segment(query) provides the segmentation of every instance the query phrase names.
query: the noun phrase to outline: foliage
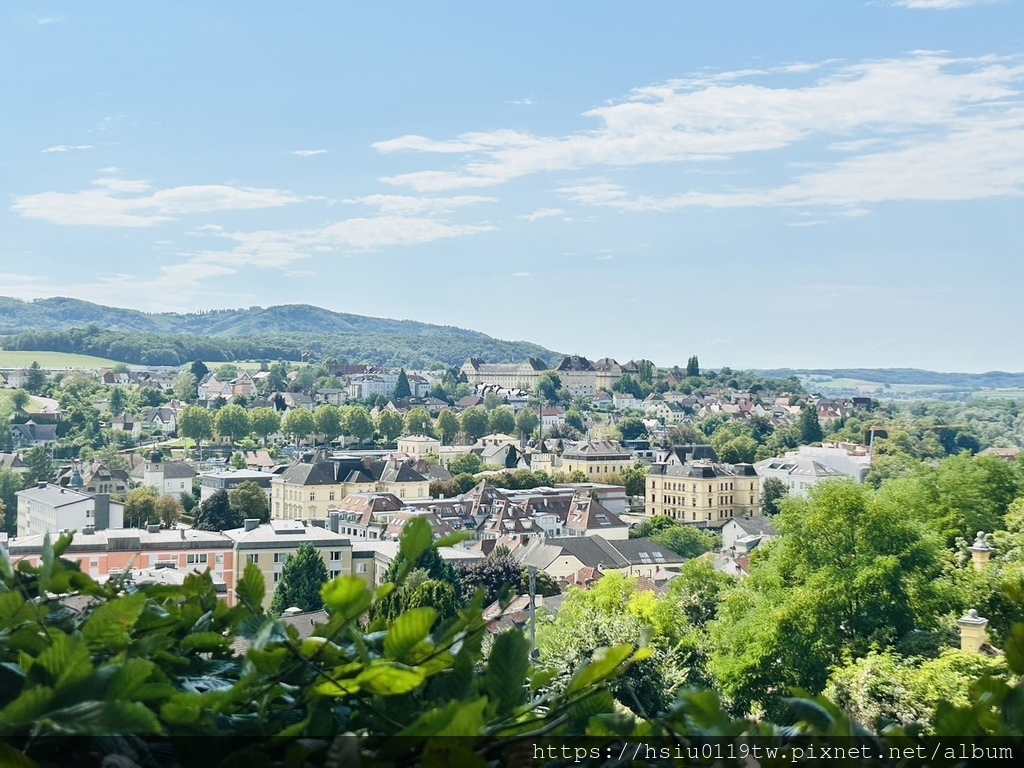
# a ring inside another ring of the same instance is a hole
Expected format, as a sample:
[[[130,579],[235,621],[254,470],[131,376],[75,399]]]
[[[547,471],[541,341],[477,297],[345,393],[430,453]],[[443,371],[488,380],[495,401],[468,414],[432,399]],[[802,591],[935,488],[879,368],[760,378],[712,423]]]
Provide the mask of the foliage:
[[[374,431],[374,424],[367,409],[361,406],[350,406],[345,413],[345,432],[355,438],[360,442],[364,442],[372,438]]]
[[[562,391],[562,383],[557,374],[551,371],[547,371],[539,375],[536,387],[536,394],[545,404],[552,405],[556,405],[560,402]]]
[[[399,399],[410,397],[412,393],[408,378],[404,368],[401,368],[398,375],[395,389],[393,395],[394,398]]]
[[[194,527],[199,530],[223,531],[241,527],[243,523],[243,518],[239,511],[230,504],[228,493],[223,490],[217,490],[199,505],[195,518]]]
[[[312,435],[315,429],[315,422],[313,414],[307,410],[302,408],[295,408],[287,412],[282,421],[281,428],[285,435],[291,436],[297,442]]]
[[[249,415],[244,408],[236,404],[230,404],[218,410],[214,420],[215,429],[218,435],[229,437],[233,444],[250,433],[252,427]]]
[[[421,407],[411,408],[406,417],[405,423],[406,431],[412,435],[420,435],[433,436],[433,420],[428,411]]]
[[[630,530],[629,534],[629,538],[648,539],[657,533],[678,526],[678,522],[670,517],[661,515],[651,517]]]
[[[516,428],[515,417],[511,408],[507,407],[499,407],[490,412],[488,427],[488,431],[493,434],[513,434]]]
[[[242,519],[258,519],[262,524],[270,521],[270,509],[265,491],[255,481],[245,481],[232,490],[228,494],[230,506]]]
[[[382,410],[379,414],[377,420],[377,429],[386,442],[390,443],[395,441],[402,433],[404,425],[401,415],[396,412],[387,410]]]
[[[678,524],[655,533],[649,539],[685,558],[695,558],[714,549],[718,538],[714,533],[700,530],[692,526]]]
[[[180,520],[184,510],[180,500],[172,495],[165,494],[157,498],[154,507],[154,512],[161,525],[166,528],[170,528],[176,525]]]
[[[481,471],[483,467],[483,463],[479,456],[473,453],[466,452],[459,454],[452,459],[448,468],[453,475],[461,475],[466,474],[473,475]]]
[[[320,592],[328,580],[327,569],[320,554],[312,544],[302,544],[286,560],[270,606],[270,613],[279,617],[287,608],[297,607],[304,612],[320,610],[325,606]]]
[[[182,436],[198,441],[213,438],[213,417],[209,411],[199,406],[192,405],[185,408],[177,419],[178,433]]]
[[[476,440],[488,433],[489,419],[487,411],[477,407],[465,409],[461,415],[460,422],[462,430],[470,440]]]
[[[776,516],[781,510],[781,501],[789,495],[788,490],[785,485],[780,479],[773,477],[767,477],[762,480],[760,488],[761,505],[762,513],[767,516]]]
[[[450,410],[446,409],[439,413],[436,422],[436,431],[440,436],[442,443],[446,445],[450,443],[452,439],[459,431],[461,427],[458,417]]]
[[[22,457],[27,467],[23,475],[26,487],[42,481],[48,482],[52,479],[54,472],[53,461],[45,448],[37,446],[30,449],[24,453]]]
[[[277,412],[273,408],[263,407],[258,407],[249,412],[252,430],[261,440],[265,441],[268,436],[279,431],[281,424],[281,419]]]
[[[696,377],[700,376],[700,369],[698,357],[695,354],[688,359],[685,372],[685,377]]]
[[[315,433],[322,437],[325,442],[332,442],[342,434],[344,426],[341,411],[335,406],[328,404],[322,404],[313,412]]]
[[[537,414],[532,410],[528,408],[524,408],[516,414],[515,423],[516,431],[521,435],[529,436],[536,430],[540,422]]]
[[[484,605],[489,605],[502,596],[503,591],[512,596],[529,593],[529,581],[527,569],[508,553],[495,551],[485,558],[460,563],[455,567],[460,579],[462,593],[467,596],[473,596],[478,588],[484,590]],[[554,580],[537,578],[536,583],[537,593],[547,597],[561,592]]]
[[[157,493],[155,489],[143,486],[130,491],[124,503],[124,514],[126,527],[143,527],[150,523],[157,521]]]

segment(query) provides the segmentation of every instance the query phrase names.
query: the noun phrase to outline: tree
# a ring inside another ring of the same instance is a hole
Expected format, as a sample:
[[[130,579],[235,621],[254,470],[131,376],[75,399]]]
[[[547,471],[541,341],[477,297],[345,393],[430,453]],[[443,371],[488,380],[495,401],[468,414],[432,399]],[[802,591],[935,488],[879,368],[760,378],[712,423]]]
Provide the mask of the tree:
[[[194,377],[197,382],[201,381],[209,372],[209,370],[205,363],[200,360],[196,360],[190,366],[189,371]]]
[[[572,408],[565,413],[565,423],[569,426],[577,430],[582,433],[586,431],[586,429],[582,413],[578,409]]]
[[[698,357],[694,355],[689,358],[687,362],[685,374],[687,378],[700,376],[700,369]]]
[[[210,412],[203,408],[195,405],[187,406],[178,419],[178,431],[181,436],[195,440],[200,450],[200,456],[202,451],[202,440],[213,438],[213,418]]]
[[[647,434],[647,429],[642,419],[635,417],[629,417],[624,419],[617,425],[623,439],[629,440],[641,438]]]
[[[139,487],[130,491],[124,503],[124,512],[125,522],[127,526],[141,528],[158,519],[156,510],[157,494],[154,488],[146,487]]]
[[[449,445],[452,439],[459,431],[461,427],[458,419],[452,411],[445,409],[438,416],[436,423],[436,431],[440,436],[442,444]]]
[[[269,505],[265,491],[255,481],[245,481],[229,492],[229,501],[232,508],[242,519],[257,519],[262,523],[267,523],[270,519]]]
[[[460,475],[464,474],[473,475],[481,471],[483,467],[483,462],[477,454],[468,453],[461,453],[452,459],[448,468],[453,475]]]
[[[427,410],[421,407],[417,407],[410,410],[406,416],[405,424],[407,432],[412,435],[431,435],[433,431],[433,420]]]
[[[498,395],[491,391],[488,391],[484,394],[483,403],[483,408],[489,412],[504,405],[507,405],[507,399]]]
[[[518,412],[515,421],[516,431],[521,435],[528,437],[536,430],[539,424],[539,417],[533,410],[526,408]]]
[[[291,436],[297,445],[299,441],[308,437],[314,433],[315,427],[315,421],[312,413],[303,408],[294,408],[285,415],[281,427],[284,434]]]
[[[0,468],[0,501],[6,508],[5,518],[1,530],[13,537],[17,531],[17,492],[25,488],[25,482],[20,474],[9,468]]]
[[[797,422],[797,426],[800,432],[801,440],[803,444],[820,443],[824,438],[824,434],[820,424],[816,407],[812,405],[805,405]]]
[[[323,438],[325,442],[331,443],[340,436],[344,430],[343,420],[341,411],[335,406],[328,404],[322,404],[315,409],[314,414],[315,432]]]
[[[271,614],[280,616],[285,610],[295,607],[300,609],[304,612],[321,610],[324,606],[321,590],[328,581],[328,573],[321,555],[312,544],[301,544],[293,555],[289,555],[285,563],[270,606]]]
[[[217,411],[215,418],[215,428],[218,435],[229,437],[232,444],[249,434],[252,428],[250,417],[243,407],[233,404],[224,407]]]
[[[377,429],[386,443],[393,443],[402,433],[404,425],[401,415],[393,411],[387,410],[382,410],[379,414],[377,420]]]
[[[634,539],[648,539],[660,532],[680,525],[677,521],[670,517],[663,515],[658,515],[650,518],[641,523],[629,531],[629,538]]]
[[[404,368],[401,368],[398,375],[395,388],[393,395],[394,398],[399,399],[409,398],[412,393],[408,378]]]
[[[227,491],[218,490],[199,505],[195,519],[194,528],[199,530],[218,531],[223,531],[242,527],[243,519],[240,513],[231,506]]]
[[[23,456],[23,460],[28,467],[24,474],[25,484],[30,485],[40,482],[51,482],[53,475],[53,461],[45,448],[39,446],[29,449]]]
[[[486,411],[477,407],[466,409],[461,415],[460,421],[462,430],[470,440],[476,440],[488,433],[489,419]]]
[[[662,530],[652,535],[650,539],[684,558],[691,559],[713,550],[716,544],[716,535],[685,525],[676,525]]]
[[[46,381],[46,375],[37,361],[33,361],[28,369],[25,385],[27,390],[33,394],[39,394]]]
[[[280,431],[281,421],[280,417],[274,408],[264,407],[259,407],[252,410],[250,414],[250,419],[252,430],[261,440],[265,444],[268,436]]]
[[[488,428],[491,433],[498,434],[513,434],[515,430],[515,417],[511,409],[507,407],[501,407],[494,410],[490,413]]]
[[[644,393],[640,383],[629,374],[625,374],[612,385],[613,391],[624,394],[629,394],[638,399],[644,399]]]
[[[16,413],[23,413],[31,400],[30,394],[24,389],[15,389],[10,395],[9,400]]]
[[[234,379],[238,376],[238,366],[232,363],[225,363],[215,368],[214,375],[218,381],[230,381]]]
[[[182,504],[179,499],[171,495],[165,494],[156,499],[154,510],[156,517],[165,528],[170,528],[174,526],[179,522],[184,511]]]
[[[345,418],[345,429],[346,433],[354,437],[361,443],[371,439],[374,433],[374,425],[367,409],[361,406],[353,406],[348,411]]]
[[[781,510],[781,503],[782,499],[788,496],[788,490],[783,482],[777,478],[773,477],[766,477],[761,484],[761,505],[762,513],[767,516],[776,516]]]
[[[173,382],[172,387],[175,397],[182,402],[188,402],[196,400],[198,382],[195,376],[189,371],[183,371],[176,376]]]
[[[546,371],[539,376],[536,387],[536,393],[540,399],[549,405],[555,405],[559,403],[562,389],[562,383],[557,374],[551,371]]]

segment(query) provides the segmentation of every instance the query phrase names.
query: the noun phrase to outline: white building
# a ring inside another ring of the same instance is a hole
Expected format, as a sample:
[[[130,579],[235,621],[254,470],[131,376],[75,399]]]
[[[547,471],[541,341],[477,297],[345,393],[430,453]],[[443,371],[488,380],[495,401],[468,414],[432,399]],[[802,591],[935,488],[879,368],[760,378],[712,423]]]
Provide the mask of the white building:
[[[788,456],[781,458],[770,458],[754,464],[755,471],[762,478],[774,477],[784,484],[791,496],[806,496],[809,489],[826,480],[848,479],[848,476],[818,462],[808,457]]]
[[[40,483],[35,487],[17,492],[18,503],[17,512],[17,529],[19,537],[49,533],[53,535],[69,530],[82,531],[88,527],[97,530],[123,527],[123,504],[109,501],[109,496],[103,494],[91,495],[48,483]]]
[[[130,479],[144,486],[156,488],[159,494],[168,494],[176,496],[183,492],[192,492],[192,479],[198,475],[192,466],[184,462],[164,462],[159,451],[153,451],[144,463],[138,465],[130,474]]]

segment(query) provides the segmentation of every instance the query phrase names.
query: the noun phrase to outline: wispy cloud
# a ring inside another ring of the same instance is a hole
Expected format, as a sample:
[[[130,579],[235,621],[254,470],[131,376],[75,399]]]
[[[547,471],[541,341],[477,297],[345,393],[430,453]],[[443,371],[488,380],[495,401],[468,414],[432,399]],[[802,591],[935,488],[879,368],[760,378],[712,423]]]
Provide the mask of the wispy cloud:
[[[95,147],[92,145],[55,145],[39,151],[42,153],[64,153],[70,151],[85,150],[89,150]]]
[[[1020,57],[957,58],[941,53],[919,51],[897,58],[846,63],[832,61],[790,64],[770,69],[703,74],[638,88],[626,98],[589,111],[584,116],[598,121],[596,129],[557,136],[541,136],[515,130],[467,133],[443,141],[410,134],[373,145],[380,151],[462,156],[452,164],[388,177],[382,180],[422,192],[491,187],[531,174],[655,164],[708,164],[731,169],[741,165],[744,157],[787,151],[812,164],[786,163],[790,176],[777,186],[766,188],[682,188],[677,194],[631,197],[621,185],[585,179],[563,187],[562,193],[576,202],[640,210],[671,210],[687,206],[810,205],[860,206],[884,200],[956,200],[1021,194],[1024,171],[1024,124],[1020,107],[1024,92],[1024,60]],[[820,156],[821,139],[835,139],[830,148],[846,155],[839,160]],[[759,82],[770,74],[772,85]]]
[[[190,185],[158,190],[146,195],[151,186],[146,182],[104,177],[93,182],[95,188],[69,193],[51,191],[17,197],[11,209],[25,217],[44,220],[56,224],[119,227],[145,227],[172,220],[177,216],[220,211],[257,209],[281,206],[301,201],[299,197],[281,190],[237,187],[226,185]]]
[[[565,210],[561,208],[540,208],[529,214],[522,215],[518,218],[532,222],[546,218],[561,216],[565,216]]]
[[[514,272],[511,276],[518,279],[521,278],[528,278],[531,276],[531,272]]]
[[[55,17],[38,17],[35,19],[37,24],[45,26],[59,23],[63,20],[64,16],[59,16]]]
[[[894,0],[894,5],[910,9],[941,10],[946,10],[962,8],[985,4],[989,4],[999,0]]]
[[[316,149],[312,150],[297,150],[291,151],[291,154],[302,157],[307,157],[319,155],[328,153],[328,150],[324,149]]]
[[[434,197],[375,194],[373,195],[343,200],[345,203],[362,205],[378,209],[383,214],[399,214],[403,215],[427,213],[434,214],[449,213],[461,208],[478,204],[498,202],[498,198],[484,196],[466,195],[447,197]]]

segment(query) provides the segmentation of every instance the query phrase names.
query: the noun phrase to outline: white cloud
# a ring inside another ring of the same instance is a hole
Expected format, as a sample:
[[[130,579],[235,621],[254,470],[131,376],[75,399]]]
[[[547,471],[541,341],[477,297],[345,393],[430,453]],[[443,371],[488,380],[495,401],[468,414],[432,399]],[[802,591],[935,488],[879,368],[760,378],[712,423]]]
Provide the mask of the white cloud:
[[[104,177],[94,181],[95,188],[73,193],[45,192],[17,197],[12,209],[27,218],[39,219],[62,225],[87,225],[121,227],[145,227],[171,220],[180,215],[232,210],[249,210],[281,206],[302,200],[290,193],[273,189],[242,188],[224,185],[193,185],[170,188],[143,195],[151,186],[146,182]],[[137,193],[128,197],[123,193]]]
[[[895,0],[894,5],[911,9],[945,10],[963,8],[977,5],[988,4],[996,0]]]
[[[306,157],[319,155],[328,153],[328,150],[324,149],[317,149],[313,150],[296,150],[291,152],[291,154],[302,157]]]
[[[529,214],[519,216],[520,219],[526,220],[532,222],[545,218],[560,216],[565,215],[565,210],[560,208],[540,208]]]
[[[42,153],[63,153],[75,150],[85,150],[94,149],[93,145],[55,145],[39,151]]]
[[[36,18],[37,24],[46,26],[47,25],[51,25],[59,23],[64,20],[62,15],[57,17],[46,17]]]
[[[614,255],[610,254],[605,254],[596,257],[596,260],[601,261],[609,261],[614,260]]]
[[[703,74],[635,89],[628,97],[584,113],[598,122],[594,129],[560,136],[540,136],[513,130],[465,133],[447,141],[412,135],[375,143],[378,151],[460,155],[451,165],[413,171],[382,180],[422,192],[491,187],[529,174],[650,164],[709,163],[732,170],[746,157],[780,152],[809,153],[783,166],[796,174],[774,187],[745,189],[685,189],[674,195],[631,198],[621,185],[587,178],[564,187],[563,194],[579,203],[643,210],[669,210],[692,205],[731,207],[742,205],[815,205],[858,206],[883,200],[924,199],[969,199],[1020,194],[1024,165],[1019,107],[1024,91],[1024,60],[1020,57],[956,58],[944,53],[917,51],[898,58],[857,62],[794,63],[772,69]],[[820,156],[821,139],[834,140],[826,146],[847,155],[838,162]],[[771,74],[771,85],[760,81]]]
[[[344,200],[347,204],[358,204],[376,208],[383,214],[412,214],[427,213],[438,214],[451,212],[463,207],[490,202],[498,202],[498,198],[481,196],[466,195],[447,197],[424,197],[397,195],[374,194],[369,196]]]
[[[527,278],[531,276],[531,272],[516,272],[511,275],[514,278]]]

